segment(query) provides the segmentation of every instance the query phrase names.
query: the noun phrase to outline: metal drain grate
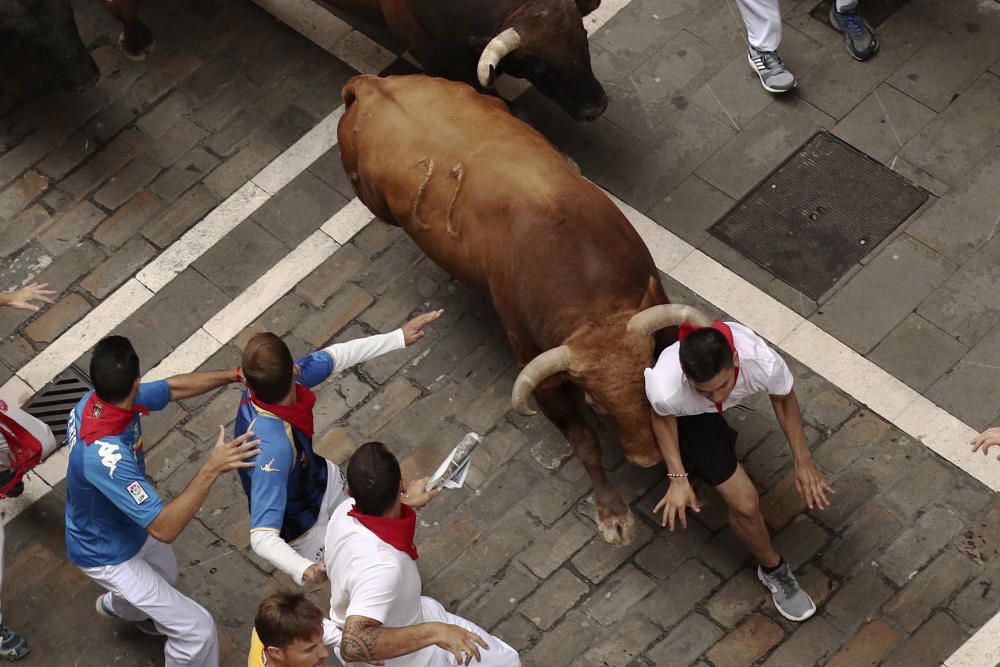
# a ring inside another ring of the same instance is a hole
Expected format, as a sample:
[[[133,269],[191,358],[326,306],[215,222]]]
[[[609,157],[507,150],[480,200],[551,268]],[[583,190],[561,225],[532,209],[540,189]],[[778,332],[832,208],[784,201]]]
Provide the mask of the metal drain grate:
[[[908,0],[861,0],[858,5],[862,15],[872,26],[877,28],[897,10],[910,1]],[[810,12],[811,16],[833,29],[829,22],[829,12],[834,0],[824,0]]]
[[[810,298],[818,300],[860,260],[905,221],[928,198],[928,193],[828,132],[821,131],[811,138],[763,181],[710,230],[712,234]]]
[[[24,407],[25,411],[48,425],[59,442],[65,438],[67,420],[70,412],[82,397],[92,388],[89,383],[89,379],[81,372],[72,367],[62,373],[28,401]]]

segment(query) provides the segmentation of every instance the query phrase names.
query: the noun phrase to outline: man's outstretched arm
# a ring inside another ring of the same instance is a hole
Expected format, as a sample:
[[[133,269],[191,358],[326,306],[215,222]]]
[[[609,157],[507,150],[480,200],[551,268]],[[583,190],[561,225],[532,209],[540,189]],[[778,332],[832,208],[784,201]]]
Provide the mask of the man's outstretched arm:
[[[823,509],[831,504],[826,495],[836,493],[825,477],[815,466],[806,440],[800,408],[794,390],[785,395],[769,395],[777,419],[786,437],[793,455],[796,489],[809,508]]]
[[[378,621],[362,616],[349,616],[346,620],[340,646],[341,656],[345,662],[365,662],[378,665],[385,660],[411,654],[429,646],[435,645],[451,653],[459,664],[469,665],[473,658],[481,660],[481,650],[488,650],[488,645],[481,637],[456,625],[433,622],[398,628],[387,627]]]
[[[232,382],[239,382],[240,380],[236,369],[223,369],[215,371],[199,372],[175,375],[166,379],[170,389],[170,400],[174,401],[203,394]]]

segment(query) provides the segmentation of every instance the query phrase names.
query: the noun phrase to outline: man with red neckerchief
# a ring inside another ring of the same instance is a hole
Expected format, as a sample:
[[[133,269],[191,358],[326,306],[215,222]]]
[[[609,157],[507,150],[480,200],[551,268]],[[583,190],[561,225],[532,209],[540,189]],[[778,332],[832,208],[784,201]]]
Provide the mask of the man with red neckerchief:
[[[729,427],[721,413],[754,393],[767,393],[794,457],[796,489],[810,509],[828,507],[827,494],[834,492],[824,476],[815,467],[806,441],[800,409],[793,390],[793,378],[785,361],[751,330],[737,323],[716,321],[709,327],[698,328],[685,321],[680,327],[678,342],[663,350],[654,367],[645,371],[646,394],[653,410],[653,430],[667,467],[670,484],[666,493],[653,510],[663,513],[662,524],[673,531],[677,520],[686,529],[686,508],[701,511],[688,477],[689,471],[696,472],[719,492],[729,506],[730,525],[734,533],[749,548],[758,563],[758,578],[771,592],[776,609],[787,619],[800,622],[815,614],[815,604],[798,583],[789,566],[774,548],[759,506],[759,496],[750,478],[737,460],[735,449],[737,433]]]
[[[333,630],[323,641],[333,645],[338,657],[347,666],[375,664],[387,667],[433,667],[474,663],[488,667],[521,667],[516,650],[476,625],[446,611],[439,602],[421,595],[422,583],[416,563],[418,555],[414,542],[416,518],[413,508],[423,506],[440,492],[426,493],[426,480],[418,480],[404,487],[397,459],[382,443],[372,442],[362,445],[351,458],[347,470],[348,498],[335,509],[326,530],[325,560],[331,586],[331,618]]]
[[[234,369],[177,375],[163,380],[141,384],[139,359],[129,339],[111,335],[96,343],[89,370],[95,389],[82,397],[67,419],[67,445],[69,449],[65,519],[67,552],[71,562],[107,591],[95,600],[98,615],[129,622],[147,634],[166,636],[164,667],[217,667],[219,663],[217,630],[209,611],[172,587],[178,575],[177,561],[171,545],[200,508],[217,478],[228,471],[254,464],[244,461],[258,454],[257,440],[249,440],[252,432],[227,443],[220,425],[218,440],[197,473],[176,497],[164,502],[146,476],[140,415],[164,409],[169,401],[197,396],[236,380]]]

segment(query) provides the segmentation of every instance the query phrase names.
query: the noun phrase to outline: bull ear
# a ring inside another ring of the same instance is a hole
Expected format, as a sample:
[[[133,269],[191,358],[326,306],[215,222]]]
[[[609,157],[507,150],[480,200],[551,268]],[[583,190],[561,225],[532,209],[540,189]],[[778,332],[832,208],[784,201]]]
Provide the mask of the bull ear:
[[[651,275],[648,280],[647,289],[639,306],[639,311],[642,311],[665,302],[662,296],[662,287],[658,280],[655,276]]]
[[[575,0],[577,6],[582,16],[586,16],[595,10],[600,6],[601,0]]]

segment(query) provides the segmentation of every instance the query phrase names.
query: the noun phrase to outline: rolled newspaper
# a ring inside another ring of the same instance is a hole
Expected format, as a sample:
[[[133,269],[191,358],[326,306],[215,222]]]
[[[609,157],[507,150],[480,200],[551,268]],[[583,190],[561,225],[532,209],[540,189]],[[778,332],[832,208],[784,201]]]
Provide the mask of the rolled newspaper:
[[[459,488],[463,485],[468,472],[471,456],[482,439],[477,433],[471,432],[466,434],[439,467],[428,481],[426,487],[428,492],[440,487],[452,489]]]

